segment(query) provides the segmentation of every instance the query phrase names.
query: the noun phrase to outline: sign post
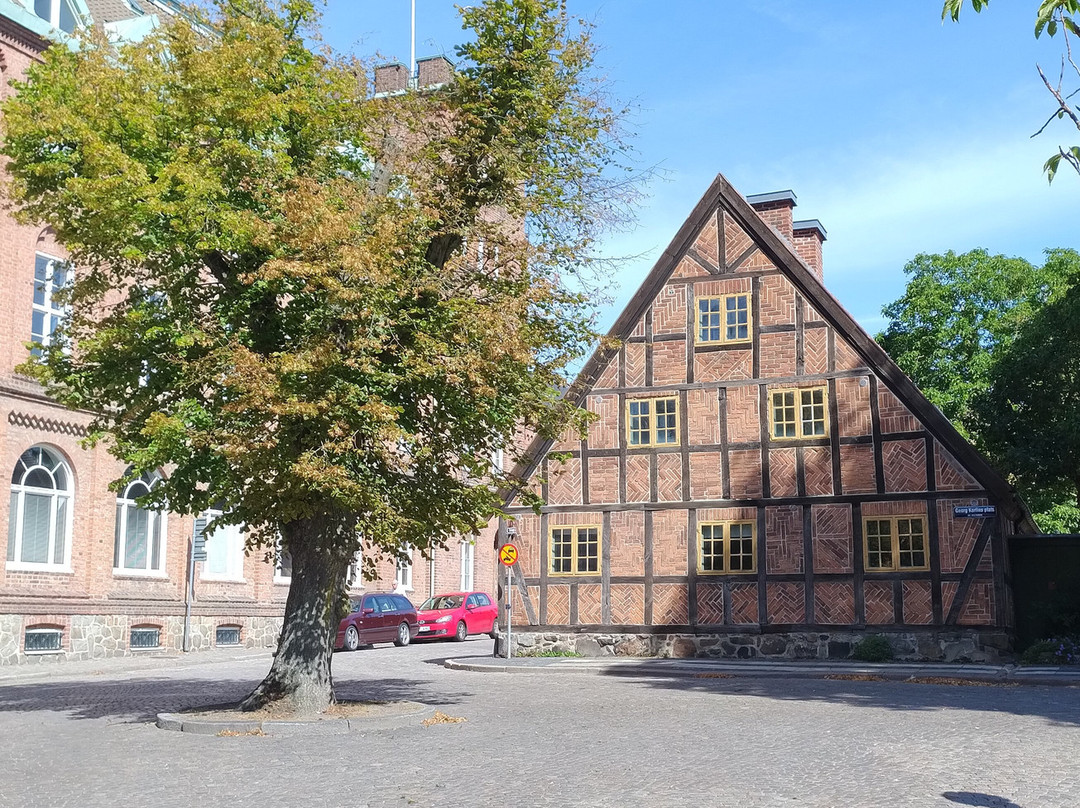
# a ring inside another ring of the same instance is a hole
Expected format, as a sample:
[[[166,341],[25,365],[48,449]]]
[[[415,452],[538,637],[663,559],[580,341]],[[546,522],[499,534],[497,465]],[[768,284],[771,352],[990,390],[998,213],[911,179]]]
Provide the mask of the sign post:
[[[506,616],[506,637],[505,658],[510,660],[511,654],[512,610],[512,595],[513,575],[512,568],[518,557],[518,551],[515,545],[510,542],[502,546],[499,551],[499,561],[506,567],[507,575],[505,610]],[[514,526],[508,526],[506,532],[508,539],[517,535]]]
[[[194,571],[196,561],[207,561],[207,554],[205,544],[205,530],[207,522],[205,516],[195,519],[192,538],[188,569],[187,583],[185,595],[185,616],[183,640],[183,650],[186,652],[190,651],[190,629],[192,606],[194,598]]]

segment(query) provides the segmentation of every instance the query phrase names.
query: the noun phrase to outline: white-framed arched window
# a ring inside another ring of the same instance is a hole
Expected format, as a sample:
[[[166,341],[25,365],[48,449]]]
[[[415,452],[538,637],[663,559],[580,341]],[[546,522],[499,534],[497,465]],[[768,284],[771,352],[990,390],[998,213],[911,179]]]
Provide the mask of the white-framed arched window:
[[[201,579],[244,582],[244,566],[246,537],[243,526],[232,524],[225,525],[221,524],[207,530],[206,537],[206,548],[207,558],[202,567]],[[223,516],[222,504],[218,503],[203,513],[209,525]]]
[[[167,516],[164,511],[148,509],[137,502],[139,498],[148,495],[161,478],[159,474],[146,472],[140,478],[130,481],[117,497],[116,510],[116,525],[114,547],[114,573],[153,575],[165,575],[165,547]]]
[[[70,571],[70,540],[72,525],[73,480],[70,469],[57,450],[41,446],[35,446],[25,451],[16,463],[11,480],[7,570]]]

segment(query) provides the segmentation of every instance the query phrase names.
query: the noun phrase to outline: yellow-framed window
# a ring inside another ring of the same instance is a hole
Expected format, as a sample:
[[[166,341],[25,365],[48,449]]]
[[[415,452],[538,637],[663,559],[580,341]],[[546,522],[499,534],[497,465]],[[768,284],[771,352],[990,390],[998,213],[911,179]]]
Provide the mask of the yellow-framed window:
[[[751,573],[756,571],[756,531],[754,521],[735,521],[733,522],[706,522],[699,524],[698,533],[698,571],[704,574]]]
[[[749,293],[743,292],[714,297],[700,297],[696,299],[697,326],[696,339],[697,344],[718,344],[744,342],[748,342],[752,339],[750,297]]]
[[[865,570],[873,571],[929,570],[928,544],[925,529],[925,520],[923,516],[906,516],[868,517],[864,519],[864,554]]]
[[[770,392],[770,412],[771,434],[774,439],[792,439],[822,437],[828,436],[828,404],[827,387],[821,386],[792,389],[774,390]]]
[[[599,575],[600,541],[600,527],[595,525],[573,525],[571,526],[553,526],[550,531],[550,549],[551,565],[550,570],[553,575]]]
[[[633,399],[627,402],[627,442],[629,447],[667,446],[679,444],[678,415],[677,399],[673,396],[663,398]]]

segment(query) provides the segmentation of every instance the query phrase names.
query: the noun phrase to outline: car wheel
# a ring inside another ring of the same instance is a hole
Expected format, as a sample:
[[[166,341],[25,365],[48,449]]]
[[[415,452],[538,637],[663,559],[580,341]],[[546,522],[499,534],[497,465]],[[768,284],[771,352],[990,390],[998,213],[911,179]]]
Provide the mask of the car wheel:
[[[395,646],[402,647],[409,645],[411,638],[411,633],[408,623],[402,622],[399,626],[397,634],[397,638],[394,642]]]
[[[468,630],[465,622],[460,620],[457,624],[454,640],[458,642],[461,642],[465,641],[468,635]]]
[[[345,634],[343,646],[346,651],[355,651],[359,646],[359,635],[355,626],[349,625]]]

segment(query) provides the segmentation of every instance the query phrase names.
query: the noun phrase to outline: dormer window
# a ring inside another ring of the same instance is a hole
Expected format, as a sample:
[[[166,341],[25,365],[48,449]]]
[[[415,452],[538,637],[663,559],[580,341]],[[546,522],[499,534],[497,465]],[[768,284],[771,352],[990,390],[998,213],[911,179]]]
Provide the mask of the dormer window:
[[[70,0],[34,0],[34,13],[42,19],[47,21],[56,28],[69,34],[74,32],[77,26],[77,15]]]

